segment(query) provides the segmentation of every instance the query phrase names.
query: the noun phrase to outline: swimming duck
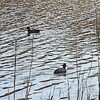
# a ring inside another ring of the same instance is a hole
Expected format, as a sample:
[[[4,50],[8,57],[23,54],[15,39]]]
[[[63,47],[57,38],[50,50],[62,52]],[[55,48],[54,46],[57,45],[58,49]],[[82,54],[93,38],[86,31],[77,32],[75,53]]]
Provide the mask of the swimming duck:
[[[66,66],[66,63],[65,63],[61,66],[63,66],[63,68],[59,68],[54,71],[54,74],[62,74],[66,73],[66,68],[65,70]]]
[[[31,30],[29,26],[28,28],[27,26],[28,32],[27,36],[30,36],[31,33],[39,33],[41,31],[39,30],[35,30],[37,29]]]

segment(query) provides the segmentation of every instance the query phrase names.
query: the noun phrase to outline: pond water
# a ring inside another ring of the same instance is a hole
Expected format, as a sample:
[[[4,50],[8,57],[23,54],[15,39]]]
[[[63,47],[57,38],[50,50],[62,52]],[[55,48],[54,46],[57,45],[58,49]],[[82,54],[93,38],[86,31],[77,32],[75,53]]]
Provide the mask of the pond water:
[[[14,100],[14,80],[15,58],[15,44],[16,46],[16,69],[15,96],[16,100],[24,100],[27,89],[28,80],[30,77],[29,90],[30,88],[29,95],[30,100],[48,100],[53,97],[54,100],[68,100],[68,98],[77,100],[77,97],[79,97],[79,100],[88,100],[92,99],[98,100],[98,66],[99,58],[100,54],[98,48],[98,43],[95,25],[95,20],[94,5],[93,7],[94,2],[90,2],[86,7],[86,4],[84,10],[87,8],[87,10],[82,12],[82,8],[76,8],[82,6],[77,4],[77,0],[73,1],[73,0],[65,2],[66,1],[51,1],[53,0],[48,1],[44,0],[44,1],[39,0],[33,1],[28,1],[24,0],[18,1],[9,1],[3,0],[1,4],[1,16],[0,20],[1,24],[0,35],[0,100]],[[63,62],[67,64],[67,69],[66,75],[54,75],[53,73],[55,69],[62,67]],[[31,28],[37,28],[43,30],[38,34],[32,34],[28,38],[26,27],[31,25]],[[89,9],[91,13],[87,13]],[[31,73],[29,72],[31,67]],[[16,44],[14,43],[16,39]]]

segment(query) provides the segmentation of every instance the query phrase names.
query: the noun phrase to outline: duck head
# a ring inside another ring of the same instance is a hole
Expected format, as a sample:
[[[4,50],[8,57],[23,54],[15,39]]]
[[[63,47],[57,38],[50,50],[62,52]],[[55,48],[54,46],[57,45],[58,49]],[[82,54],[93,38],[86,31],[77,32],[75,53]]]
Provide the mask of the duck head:
[[[30,27],[27,27],[28,30],[30,30]]]
[[[65,70],[66,67],[66,63],[65,63],[62,65]]]

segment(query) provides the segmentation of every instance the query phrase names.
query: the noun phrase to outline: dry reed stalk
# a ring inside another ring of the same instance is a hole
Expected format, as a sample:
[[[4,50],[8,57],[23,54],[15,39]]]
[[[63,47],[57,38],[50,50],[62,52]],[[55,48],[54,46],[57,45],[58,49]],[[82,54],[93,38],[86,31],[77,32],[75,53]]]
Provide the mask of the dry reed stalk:
[[[10,100],[10,95],[8,95],[8,100]],[[9,87],[8,89],[8,94],[9,92]]]
[[[70,89],[69,80],[67,81],[68,83],[68,100],[72,99],[70,97]]]
[[[15,49],[15,57],[14,70],[14,100],[15,100],[16,96],[15,92],[16,88],[16,59],[17,53],[16,55],[17,47],[17,39],[13,40],[15,41],[15,45],[14,43]]]
[[[100,29],[99,25],[100,21],[100,17],[99,10],[97,6],[97,3],[100,3],[96,1],[98,0],[96,0],[95,7],[96,7],[95,10],[95,17],[96,15],[95,25],[97,37],[97,45],[98,59],[98,74],[99,72],[98,77],[98,81],[99,91],[98,100],[99,100],[100,96],[100,60],[99,62],[100,55],[99,57],[100,49]]]
[[[70,100],[70,83],[68,79],[68,75],[67,76],[67,81],[68,85],[67,83],[68,87],[68,95],[67,93],[68,97],[68,100]],[[68,70],[67,73],[68,74]]]
[[[55,91],[55,86],[54,86],[53,90],[53,94],[51,89],[49,95],[47,92],[47,96],[49,97],[45,98],[45,100],[55,100],[53,99]],[[42,96],[41,95],[41,100],[43,100]]]
[[[81,100],[83,100],[84,90],[85,90],[84,87],[84,73],[81,80],[82,85],[81,83],[82,86],[81,91]]]
[[[79,74],[78,61],[78,46],[77,41],[78,43],[77,35],[76,33],[76,62],[77,74],[77,80],[78,84],[77,91],[77,100],[79,100],[80,96],[79,98],[80,94],[80,85],[79,78]]]
[[[27,84],[26,97],[25,96],[26,100],[28,99],[28,96],[31,89],[30,81],[31,79],[30,80],[31,76],[31,74],[33,63],[32,65],[33,59],[33,43],[34,35],[33,33],[32,41],[32,45],[31,58],[31,65],[29,69],[29,75],[27,80]],[[31,83],[32,85],[32,82]]]
[[[59,92],[59,100],[60,100],[61,90]]]

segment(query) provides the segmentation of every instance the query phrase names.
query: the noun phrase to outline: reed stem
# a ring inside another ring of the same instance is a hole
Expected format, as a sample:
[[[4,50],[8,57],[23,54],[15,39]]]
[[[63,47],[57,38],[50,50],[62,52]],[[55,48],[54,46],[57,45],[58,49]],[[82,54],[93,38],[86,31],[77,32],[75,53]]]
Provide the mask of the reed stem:
[[[14,100],[15,100],[16,96],[15,92],[16,88],[16,57],[17,45],[17,40],[15,38],[14,42],[15,40],[15,56],[14,60],[15,58],[14,69]]]
[[[27,86],[26,95],[26,100],[28,99],[28,96],[31,89],[31,85],[29,85],[30,83],[31,78],[30,80],[31,76],[31,74],[33,63],[32,65],[33,59],[33,44],[34,36],[34,32],[33,34],[32,41],[32,45],[31,58],[31,64],[29,70],[29,74],[27,82]],[[31,82],[31,84],[32,84],[32,83]],[[29,86],[30,86],[30,87],[29,88]]]
[[[99,100],[100,96],[100,64],[99,57],[100,59],[99,55],[100,51],[100,46],[99,48],[100,44],[100,32],[99,28],[100,30],[99,25],[99,21],[100,23],[99,17],[100,19],[99,10],[96,8],[98,8],[97,5],[97,0],[96,0],[95,7],[96,7],[95,10],[96,16],[95,25],[97,37],[97,45],[98,59],[98,74],[99,72],[98,77],[98,81],[99,91],[98,100]]]

